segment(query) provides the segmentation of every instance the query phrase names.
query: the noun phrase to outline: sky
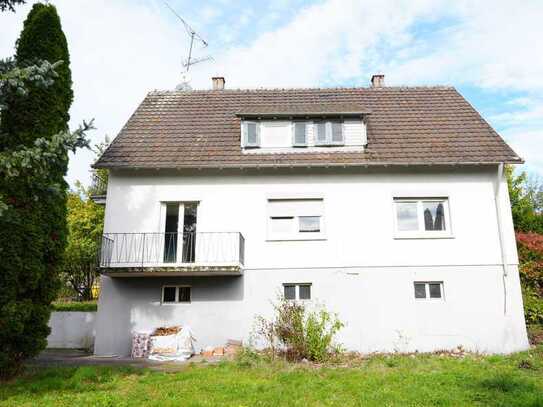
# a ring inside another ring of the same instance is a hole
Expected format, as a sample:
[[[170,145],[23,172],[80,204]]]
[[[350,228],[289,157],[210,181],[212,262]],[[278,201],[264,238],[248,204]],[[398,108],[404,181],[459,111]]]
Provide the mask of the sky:
[[[197,43],[194,56],[214,58],[191,67],[191,86],[195,89],[211,89],[211,76],[225,76],[227,88],[368,86],[372,74],[383,73],[388,86],[450,85],[456,87],[527,163],[520,168],[537,177],[543,175],[543,0],[533,0],[325,0],[321,1],[279,0],[267,2],[224,0],[201,1],[169,0],[169,4],[210,44],[206,49]],[[174,89],[181,80],[181,61],[187,54],[189,38],[182,24],[161,0],[55,0],[69,46],[74,94],[70,125],[73,129],[84,120],[94,119],[96,129],[89,134],[93,144],[114,138],[149,91]],[[17,8],[16,13],[0,12],[0,57],[13,56],[15,43],[33,1]],[[83,150],[71,156],[67,180],[72,186],[77,179],[87,185],[90,181],[90,165],[95,159],[93,151]]]

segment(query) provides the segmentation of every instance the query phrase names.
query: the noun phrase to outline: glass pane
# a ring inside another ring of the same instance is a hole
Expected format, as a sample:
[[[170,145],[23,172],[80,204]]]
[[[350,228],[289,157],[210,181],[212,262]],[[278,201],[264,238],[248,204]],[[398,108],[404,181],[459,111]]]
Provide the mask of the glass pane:
[[[190,302],[191,300],[191,288],[189,287],[179,287],[179,302]]]
[[[299,218],[299,231],[302,232],[320,232],[320,217],[318,216],[302,216],[300,217]]]
[[[247,144],[250,145],[256,145],[257,143],[257,124],[255,123],[247,123]]]
[[[426,298],[426,294],[425,285],[424,283],[416,283],[414,284],[415,292],[415,298]]]
[[[441,284],[439,283],[430,283],[429,286],[430,298],[441,298]]]
[[[166,217],[165,226],[164,245],[164,249],[163,262],[168,263],[175,263],[177,260],[177,248],[179,212],[179,203],[170,203],[166,205]]]
[[[293,225],[294,217],[271,217],[271,233],[276,234],[285,234],[292,233],[293,229]]]
[[[285,299],[290,300],[295,300],[296,298],[296,292],[295,285],[284,285],[284,295]]]
[[[326,143],[326,127],[325,122],[316,122],[315,125],[317,144],[322,144]]]
[[[414,231],[418,230],[417,202],[396,202],[397,220],[397,227],[399,231]]]
[[[311,298],[311,285],[299,285],[299,299],[304,300],[312,299]]]
[[[306,123],[298,122],[296,123],[295,124],[295,144],[298,145],[305,145],[306,143]]]
[[[438,231],[442,231],[446,230],[444,210],[444,206],[443,202],[423,202],[424,220],[425,230],[429,231],[434,230]]]
[[[163,301],[164,303],[171,302],[175,302],[176,288],[177,287],[164,287],[163,290]]]
[[[332,142],[337,143],[342,143],[343,141],[342,127],[342,123],[340,122],[333,122],[331,123],[332,127]]]

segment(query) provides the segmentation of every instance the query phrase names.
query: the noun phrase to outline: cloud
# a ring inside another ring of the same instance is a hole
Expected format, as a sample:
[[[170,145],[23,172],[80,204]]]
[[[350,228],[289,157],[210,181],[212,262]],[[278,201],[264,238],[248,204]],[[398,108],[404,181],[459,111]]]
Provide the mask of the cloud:
[[[169,3],[190,20],[211,45],[207,50],[196,49],[196,56],[213,55],[215,61],[199,64],[192,71],[194,88],[210,88],[210,76],[225,75],[227,87],[273,87],[366,86],[372,73],[385,72],[387,85],[451,84],[494,96],[490,120],[504,136],[530,164],[533,171],[543,173],[543,147],[538,146],[538,130],[543,124],[543,99],[539,96],[543,87],[543,46],[538,39],[543,37],[543,6],[539,0],[524,0],[521,6],[512,7],[510,1],[426,0],[326,0],[308,4],[300,0],[260,3],[225,2],[221,0],[204,4],[173,0]],[[186,35],[176,18],[157,0],[138,1],[120,0],[56,0],[56,4],[70,45],[75,98],[72,110],[73,126],[84,118],[95,117],[98,130],[92,135],[95,142],[106,133],[114,137],[147,92],[156,88],[173,89],[180,79],[180,63],[188,45]],[[3,34],[0,38],[0,55],[10,55],[29,6],[24,6],[15,15],[3,13],[0,18]],[[80,152],[70,163],[68,180],[88,180],[88,167],[93,156],[88,152]]]

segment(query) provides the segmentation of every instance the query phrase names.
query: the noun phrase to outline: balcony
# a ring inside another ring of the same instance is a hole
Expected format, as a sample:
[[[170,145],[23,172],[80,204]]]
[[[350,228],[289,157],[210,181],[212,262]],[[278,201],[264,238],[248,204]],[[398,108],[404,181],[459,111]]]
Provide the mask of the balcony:
[[[156,276],[241,275],[244,262],[245,241],[243,235],[238,232],[187,232],[183,233],[105,233],[102,238],[101,249],[99,255],[99,269],[101,273],[113,277]]]
[[[96,203],[100,205],[105,205],[106,201],[107,187],[107,181],[95,173],[94,173],[92,177],[92,182],[89,191],[90,198]]]

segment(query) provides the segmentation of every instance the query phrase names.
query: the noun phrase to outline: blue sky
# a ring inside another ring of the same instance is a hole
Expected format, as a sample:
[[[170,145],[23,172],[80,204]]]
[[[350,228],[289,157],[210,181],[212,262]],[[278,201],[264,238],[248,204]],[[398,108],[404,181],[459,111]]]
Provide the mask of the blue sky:
[[[524,0],[513,3],[507,0],[329,0],[317,1],[283,0],[267,2],[215,0],[208,1],[169,0],[169,3],[211,44],[205,49],[196,48],[196,56],[213,56],[214,60],[194,66],[191,75],[193,88],[210,88],[212,75],[226,76],[226,86],[232,88],[346,86],[367,86],[372,73],[385,73],[387,85],[451,85],[456,87],[527,162],[522,168],[537,176],[543,174],[543,40],[543,2],[539,0]],[[173,89],[180,80],[180,62],[188,46],[188,39],[182,26],[161,0],[57,0],[52,2],[57,6],[70,47],[75,97],[71,113],[74,128],[81,120],[94,117],[97,129],[91,135],[94,142],[102,140],[105,134],[114,137],[149,90]],[[17,13],[0,14],[0,56],[10,56],[28,9],[28,5],[17,9]],[[92,153],[83,150],[71,159],[68,177],[70,183],[77,179],[88,182]]]

